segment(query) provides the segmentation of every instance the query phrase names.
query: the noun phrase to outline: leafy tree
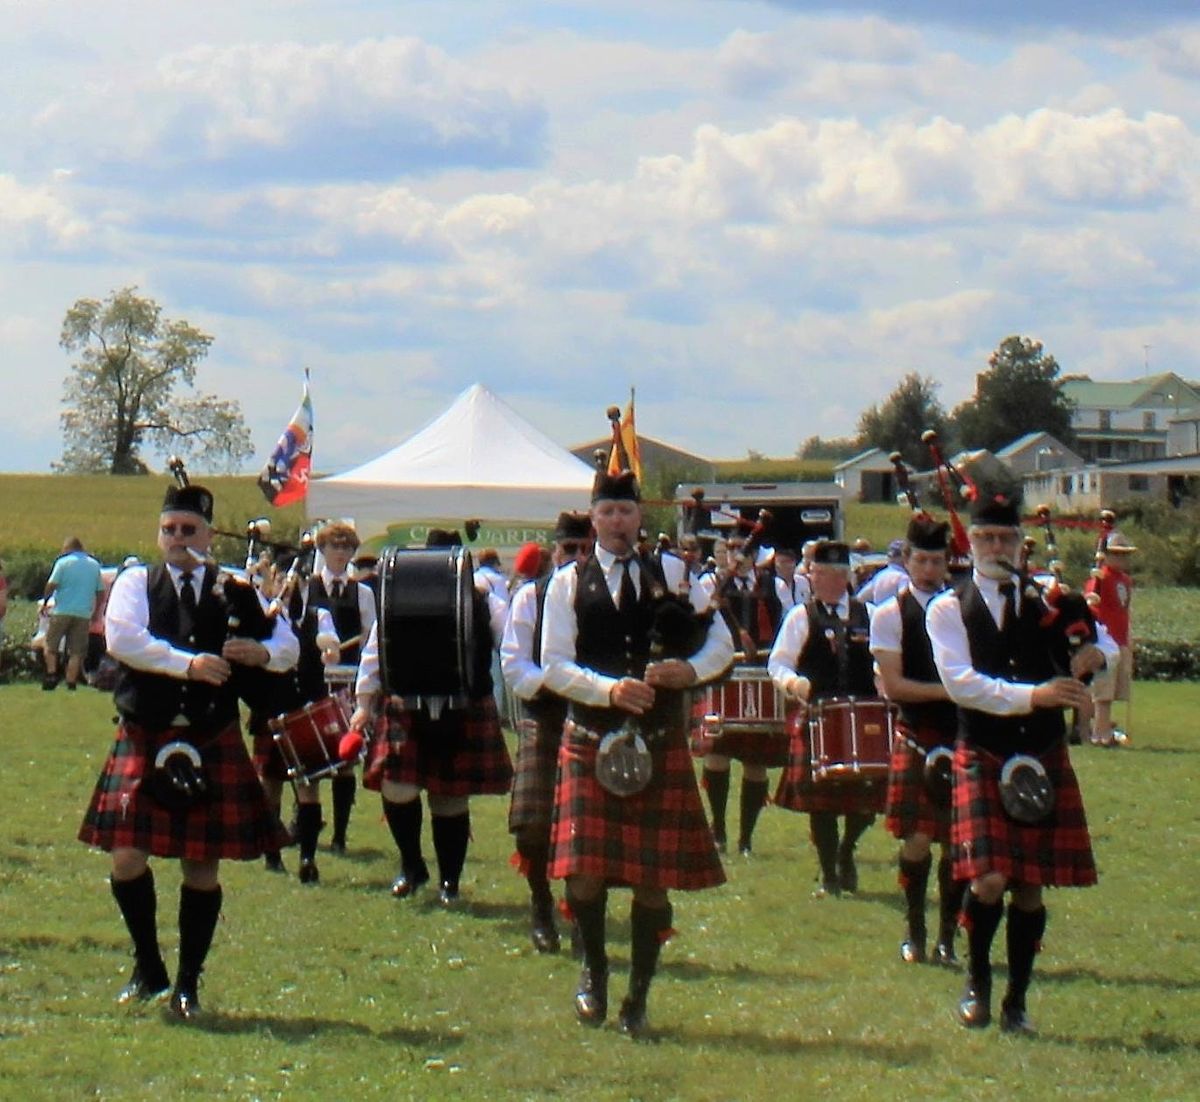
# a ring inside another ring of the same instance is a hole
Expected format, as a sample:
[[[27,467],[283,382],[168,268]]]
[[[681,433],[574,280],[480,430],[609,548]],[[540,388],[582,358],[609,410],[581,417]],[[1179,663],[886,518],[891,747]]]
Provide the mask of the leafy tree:
[[[1015,335],[1007,337],[988,358],[989,369],[976,376],[976,396],[956,407],[952,415],[958,438],[965,447],[997,450],[1030,432],[1045,431],[1070,447],[1075,440],[1071,425],[1073,404],[1060,390],[1060,368],[1054,356],[1045,354],[1041,341]]]
[[[817,434],[806,439],[797,450],[796,458],[814,460],[831,460],[838,462],[851,458],[861,449],[856,438],[840,437],[824,440]]]
[[[921,440],[924,430],[932,429],[945,439],[948,416],[935,395],[939,384],[930,377],[923,377],[912,371],[903,378],[897,387],[881,405],[872,405],[861,414],[858,423],[858,440],[860,449],[875,446],[887,453],[899,451],[908,464],[919,468],[928,466],[927,452]]]
[[[208,467],[232,469],[253,454],[250,436],[237,402],[209,394],[179,397],[177,389],[194,387],[197,366],[214,339],[185,321],[164,319],[159,304],[128,287],[110,294],[104,302],[80,298],[65,314],[59,345],[78,356],[64,384],[64,412],[59,416],[64,440],[63,457],[54,468],[70,472],[146,473],[147,468],[141,454],[144,445],[198,459]]]

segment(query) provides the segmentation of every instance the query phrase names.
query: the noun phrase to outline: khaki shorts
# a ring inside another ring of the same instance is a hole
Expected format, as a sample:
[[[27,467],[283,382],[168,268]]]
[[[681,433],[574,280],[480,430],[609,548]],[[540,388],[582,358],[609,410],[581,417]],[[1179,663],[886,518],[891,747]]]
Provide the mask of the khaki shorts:
[[[1130,647],[1122,646],[1116,662],[1101,673],[1095,676],[1092,683],[1092,697],[1095,702],[1111,702],[1115,700],[1128,700],[1133,668],[1133,653]]]
[[[46,634],[45,646],[48,653],[57,653],[62,639],[66,638],[68,656],[74,658],[83,658],[87,653],[90,620],[88,618],[65,615],[57,615],[51,614]]]

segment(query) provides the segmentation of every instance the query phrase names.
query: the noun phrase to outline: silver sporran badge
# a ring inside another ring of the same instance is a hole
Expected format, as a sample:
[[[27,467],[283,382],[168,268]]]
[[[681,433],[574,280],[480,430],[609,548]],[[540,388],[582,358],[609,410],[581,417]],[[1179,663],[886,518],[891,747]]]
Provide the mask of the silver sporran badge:
[[[627,723],[619,729],[604,736],[597,751],[595,769],[597,781],[605,790],[619,797],[628,797],[643,791],[649,783],[653,773],[651,756],[643,737],[631,723]]]
[[[1044,821],[1054,809],[1055,799],[1053,785],[1041,761],[1029,755],[1017,754],[1007,760],[1002,769],[999,785],[1002,806],[1007,814],[1015,821],[1026,824],[1036,824]]]

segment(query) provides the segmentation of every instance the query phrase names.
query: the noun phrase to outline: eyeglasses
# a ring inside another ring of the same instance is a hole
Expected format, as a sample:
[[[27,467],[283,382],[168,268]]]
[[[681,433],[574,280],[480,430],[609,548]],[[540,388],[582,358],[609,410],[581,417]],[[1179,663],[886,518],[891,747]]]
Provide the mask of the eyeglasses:
[[[575,555],[587,549],[588,545],[587,541],[565,540],[559,543],[561,550],[568,555]]]
[[[174,536],[178,534],[184,537],[192,537],[198,532],[198,526],[194,524],[183,523],[178,525],[172,524],[165,524],[161,526],[160,530],[163,535],[168,536]]]

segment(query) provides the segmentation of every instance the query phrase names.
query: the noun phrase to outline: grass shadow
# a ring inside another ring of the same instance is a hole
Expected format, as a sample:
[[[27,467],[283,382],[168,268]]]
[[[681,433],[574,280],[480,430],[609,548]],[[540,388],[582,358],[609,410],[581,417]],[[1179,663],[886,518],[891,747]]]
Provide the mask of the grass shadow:
[[[286,1017],[274,1015],[245,1014],[215,1010],[206,1012],[201,1018],[184,1024],[163,1011],[168,1022],[181,1028],[217,1035],[264,1034],[289,1044],[308,1044],[316,1040],[327,1040],[337,1037],[356,1038],[415,1046],[435,1046],[448,1049],[462,1044],[462,1038],[442,1031],[416,1028],[378,1030],[366,1025],[339,1019],[316,1017]]]
[[[790,1035],[774,1036],[748,1030],[705,1032],[683,1029],[654,1029],[651,1039],[724,1049],[741,1053],[749,1052],[765,1056],[798,1056],[823,1054],[871,1061],[890,1068],[930,1063],[934,1057],[934,1047],[928,1044],[902,1045],[891,1042]]]
[[[1182,1054],[1200,1054],[1200,1042],[1156,1031],[1145,1031],[1137,1038],[1102,1036],[1063,1035],[1042,1032],[1030,1040],[1034,1042],[1074,1049],[1115,1052],[1127,1055],[1176,1056]]]
[[[1156,975],[1117,975],[1087,967],[1069,966],[1060,968],[1039,968],[1036,973],[1036,981],[1040,983],[1061,984],[1090,981],[1102,986],[1143,987],[1168,991],[1200,991],[1200,980],[1191,980],[1178,976]]]

